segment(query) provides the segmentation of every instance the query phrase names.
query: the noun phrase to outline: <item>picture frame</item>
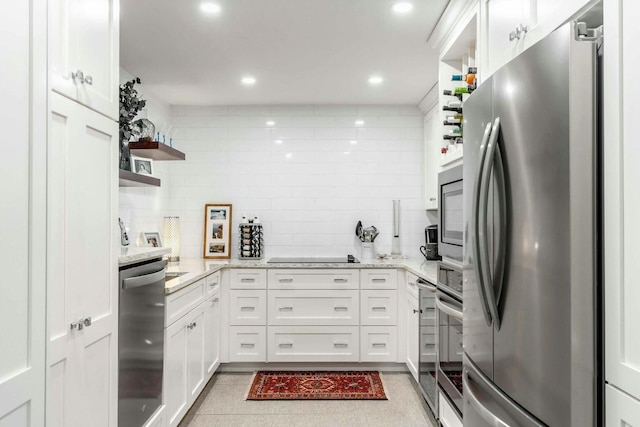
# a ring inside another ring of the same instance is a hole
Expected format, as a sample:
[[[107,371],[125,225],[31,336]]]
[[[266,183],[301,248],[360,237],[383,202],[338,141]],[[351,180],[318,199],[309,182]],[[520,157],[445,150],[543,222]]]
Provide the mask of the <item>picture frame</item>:
[[[162,247],[162,241],[161,236],[159,232],[142,232],[142,238],[143,246],[158,247]]]
[[[131,172],[143,175],[152,176],[154,175],[153,163],[153,159],[134,156],[131,156],[131,163],[130,161],[131,168]]]
[[[203,257],[210,259],[229,259],[231,256],[231,235],[232,213],[232,204],[206,204],[205,207],[203,246]]]

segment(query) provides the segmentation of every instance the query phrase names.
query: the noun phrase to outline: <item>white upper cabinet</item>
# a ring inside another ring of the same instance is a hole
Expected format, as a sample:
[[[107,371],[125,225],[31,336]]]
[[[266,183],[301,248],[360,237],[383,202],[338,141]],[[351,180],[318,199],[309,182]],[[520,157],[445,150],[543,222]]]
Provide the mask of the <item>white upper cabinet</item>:
[[[424,190],[425,210],[438,210],[438,183],[437,181],[439,168],[440,150],[442,143],[442,122],[439,120],[440,116],[440,109],[436,103],[426,114],[424,120],[424,171],[425,185]]]
[[[480,48],[482,52],[480,63],[480,75],[485,79],[516,56],[549,34],[564,23],[583,12],[597,1],[591,0],[481,0],[480,15],[481,24],[480,37]]]
[[[118,120],[119,86],[119,0],[52,0],[50,4],[50,21],[49,40],[51,84],[53,90],[115,120]]]

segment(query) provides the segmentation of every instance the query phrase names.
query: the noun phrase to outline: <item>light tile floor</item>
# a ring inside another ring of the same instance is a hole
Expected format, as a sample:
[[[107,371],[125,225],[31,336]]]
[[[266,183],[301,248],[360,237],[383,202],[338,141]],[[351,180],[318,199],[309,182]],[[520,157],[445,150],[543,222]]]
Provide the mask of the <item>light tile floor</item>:
[[[311,427],[357,426],[378,427],[401,427],[434,426],[428,415],[429,410],[409,375],[402,373],[380,373],[388,399],[384,401],[360,401],[350,400],[328,401],[245,401],[252,376],[251,374],[220,373],[214,376],[186,416],[179,427],[240,426],[260,427],[264,426]]]

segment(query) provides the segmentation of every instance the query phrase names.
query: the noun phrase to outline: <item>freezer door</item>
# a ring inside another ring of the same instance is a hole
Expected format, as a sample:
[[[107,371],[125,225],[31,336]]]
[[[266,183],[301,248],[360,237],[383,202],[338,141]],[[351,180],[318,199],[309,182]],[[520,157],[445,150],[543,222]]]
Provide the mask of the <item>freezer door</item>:
[[[493,333],[489,311],[482,284],[482,279],[478,261],[478,236],[476,231],[479,203],[480,179],[493,118],[492,103],[493,81],[489,79],[481,84],[464,104],[464,134],[463,193],[464,231],[463,284],[464,306],[463,335],[463,344],[464,350],[488,378],[493,378]]]
[[[597,405],[595,398],[595,256],[595,156],[595,50],[592,43],[574,41],[571,24],[566,24],[493,75],[494,114],[500,121],[498,144],[505,176],[506,228],[504,236],[496,236],[496,241],[506,247],[503,287],[498,303],[499,329],[494,331],[494,384],[513,400],[548,426],[594,426]]]
[[[463,375],[464,399],[464,427],[543,427],[542,423],[514,402],[506,395],[496,388],[488,378],[465,356]]]

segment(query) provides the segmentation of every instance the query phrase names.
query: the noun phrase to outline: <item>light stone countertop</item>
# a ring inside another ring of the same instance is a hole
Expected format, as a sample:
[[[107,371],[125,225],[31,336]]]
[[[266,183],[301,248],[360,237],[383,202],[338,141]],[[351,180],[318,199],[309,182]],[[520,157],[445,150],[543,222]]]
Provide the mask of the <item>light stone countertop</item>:
[[[416,258],[408,258],[404,259],[372,260],[366,260],[359,263],[301,263],[297,264],[287,263],[267,263],[267,259],[261,260],[241,260],[237,259],[223,260],[195,259],[183,259],[178,263],[167,263],[167,276],[185,273],[177,277],[167,279],[165,287],[165,294],[170,294],[182,289],[203,278],[224,268],[235,268],[298,269],[304,268],[313,269],[354,269],[389,268],[404,269],[434,284],[437,280],[437,261],[428,261]]]
[[[119,266],[122,266],[144,261],[155,258],[159,258],[171,252],[171,248],[149,247],[144,247],[128,246],[126,247],[121,247],[121,252],[119,258]]]

